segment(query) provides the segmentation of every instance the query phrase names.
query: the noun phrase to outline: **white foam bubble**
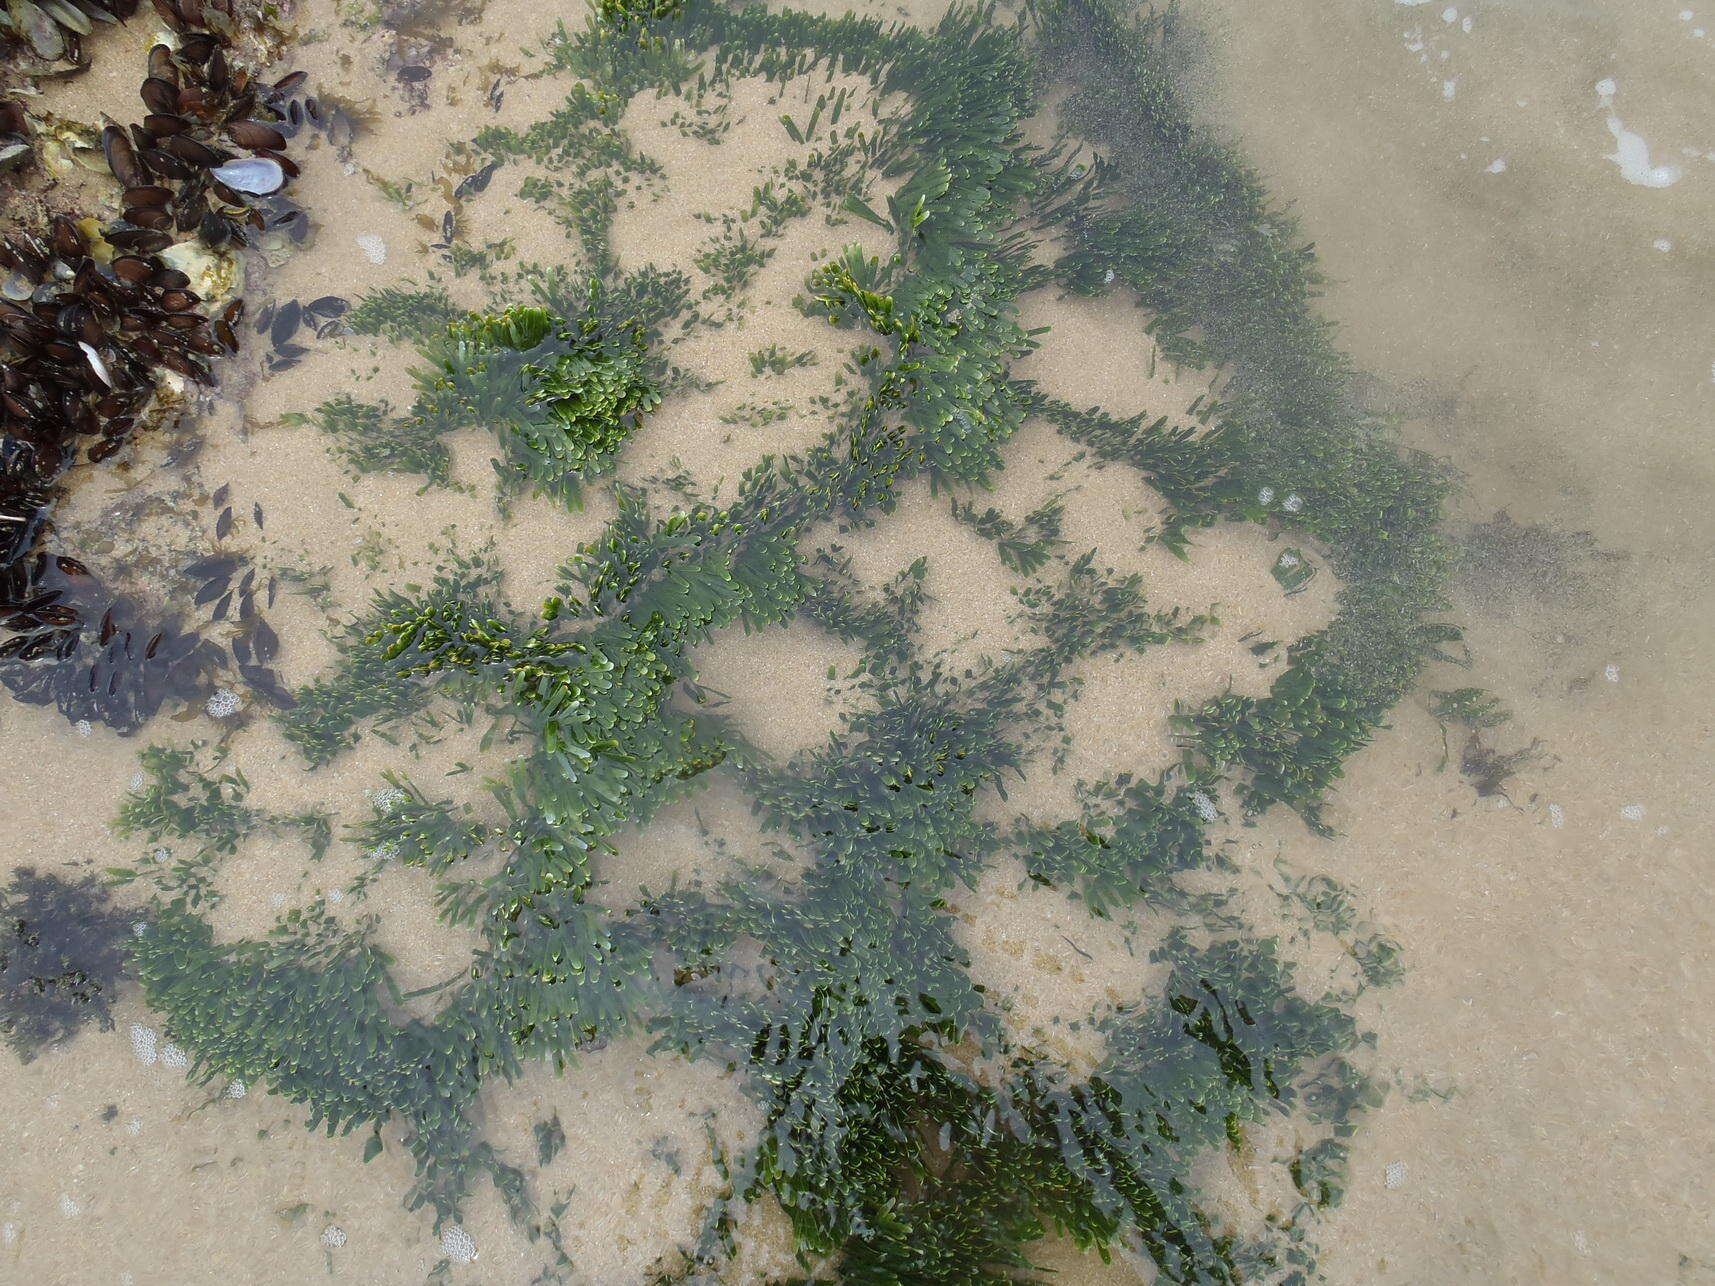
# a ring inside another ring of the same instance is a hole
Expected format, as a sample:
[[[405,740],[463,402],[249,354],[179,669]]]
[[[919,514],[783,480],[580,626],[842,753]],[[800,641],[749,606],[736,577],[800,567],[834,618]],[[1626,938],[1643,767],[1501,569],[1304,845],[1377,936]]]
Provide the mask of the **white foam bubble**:
[[[460,1225],[452,1225],[445,1229],[440,1240],[441,1249],[448,1259],[456,1263],[469,1263],[477,1260],[478,1252],[474,1240]]]
[[[140,1024],[131,1024],[129,1031],[129,1039],[134,1056],[145,1066],[154,1065],[158,1058],[158,1035],[154,1029]]]
[[[1665,188],[1678,181],[1681,175],[1680,167],[1670,163],[1652,164],[1649,147],[1641,135],[1626,129],[1617,115],[1609,113],[1608,128],[1615,141],[1615,152],[1605,154],[1605,158],[1616,163],[1625,179],[1635,185],[1652,188]]]
[[[1639,803],[1630,803],[1620,807],[1620,816],[1624,819],[1630,821],[1639,821],[1645,816],[1645,807]]]
[[[319,1239],[321,1245],[325,1248],[336,1249],[345,1245],[347,1241],[347,1235],[343,1229],[334,1224],[329,1224],[322,1232]]]
[[[1595,90],[1601,105],[1607,112],[1607,126],[1615,142],[1615,152],[1605,154],[1605,159],[1612,161],[1620,168],[1622,176],[1629,182],[1644,187],[1661,188],[1673,185],[1681,176],[1680,167],[1670,163],[1652,163],[1648,142],[1634,131],[1628,130],[1613,108],[1613,101],[1617,93],[1617,82],[1611,78],[1604,78],[1596,83]]]
[[[1407,1165],[1402,1161],[1395,1161],[1387,1163],[1384,1172],[1384,1182],[1386,1187],[1390,1189],[1396,1189],[1404,1186],[1407,1178]]]
[[[374,791],[371,796],[372,802],[377,811],[384,814],[391,814],[407,803],[410,797],[407,792],[400,788],[392,786],[387,786]]]
[[[238,713],[242,708],[242,700],[237,693],[229,689],[221,688],[212,693],[205,704],[205,710],[209,716],[219,719],[227,718]]]
[[[1553,829],[1563,829],[1565,822],[1565,815],[1563,807],[1557,803],[1550,803],[1547,810],[1550,824]]]
[[[1495,158],[1486,168],[1486,172],[1492,174],[1498,174],[1503,173],[1508,169],[1507,161],[1503,158]]]
[[[378,265],[385,263],[388,255],[388,248],[385,241],[379,235],[372,233],[362,233],[355,236],[354,241],[371,263]]]

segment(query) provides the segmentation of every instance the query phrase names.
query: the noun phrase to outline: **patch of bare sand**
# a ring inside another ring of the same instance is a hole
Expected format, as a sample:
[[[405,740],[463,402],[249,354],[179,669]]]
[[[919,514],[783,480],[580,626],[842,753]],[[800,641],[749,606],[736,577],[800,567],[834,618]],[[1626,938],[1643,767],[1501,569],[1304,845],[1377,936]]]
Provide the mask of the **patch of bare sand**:
[[[439,1257],[427,1212],[407,1213],[398,1199],[412,1181],[409,1154],[390,1131],[387,1148],[367,1166],[361,1162],[363,1135],[334,1140],[304,1128],[303,1112],[253,1087],[233,1098],[223,1080],[206,1087],[191,1085],[156,1017],[129,1000],[116,1010],[116,1031],[86,1031],[67,1046],[27,1064],[0,1058],[0,1093],[9,1108],[0,1118],[0,1140],[11,1159],[0,1182],[0,1259],[7,1279],[50,1281],[71,1286],[111,1286],[116,1281],[222,1282],[254,1279],[258,1266],[300,1279],[327,1274],[330,1265],[384,1286],[416,1286]],[[330,1224],[346,1233],[346,1244],[331,1252],[321,1241]],[[137,1048],[156,1055],[149,1064],[138,1059]],[[145,1029],[149,1039],[133,1039],[133,1026]]]
[[[933,494],[925,480],[902,487],[896,508],[871,525],[840,531],[827,527],[814,530],[804,543],[819,545],[849,559],[852,574],[867,591],[877,592],[920,558],[926,561],[922,584],[927,597],[914,635],[924,655],[939,658],[952,670],[972,671],[985,659],[996,660],[1031,643],[1035,635],[1020,622],[1014,591],[1028,582],[1003,564],[996,546],[954,516],[948,496]]]
[[[804,621],[750,633],[731,628],[693,650],[690,659],[700,685],[709,690],[716,712],[730,720],[737,731],[762,751],[779,759],[825,744],[856,696],[856,672],[863,656],[858,648]]]
[[[947,897],[957,943],[971,955],[971,978],[986,989],[988,1001],[1002,1014],[1013,1047],[1045,1054],[1079,1076],[1088,1075],[1103,1059],[1107,1048],[1096,1023],[1119,1010],[1134,1007],[1160,992],[1169,970],[1147,958],[1155,940],[1147,927],[1091,917],[1088,907],[1065,890],[1050,889],[1029,879],[1021,862],[1010,857],[987,866],[974,888],[957,888]]]
[[[647,824],[628,826],[611,837],[616,853],[602,856],[595,862],[597,882],[591,893],[592,900],[616,910],[636,903],[643,894],[658,895],[672,888],[700,887],[713,893],[719,884],[752,868],[768,873],[763,878],[791,875],[802,867],[802,855],[782,832],[764,829],[748,796],[732,772],[720,768],[703,775],[684,796],[667,804]]]
[[[686,1061],[674,1055],[648,1052],[648,1038],[633,1036],[582,1057],[563,1075],[544,1065],[532,1065],[517,1082],[484,1090],[483,1107],[489,1134],[502,1153],[515,1161],[537,1158],[536,1126],[557,1123],[567,1145],[532,1177],[533,1194],[543,1209],[564,1198],[567,1204],[557,1221],[563,1246],[572,1259],[577,1283],[644,1286],[655,1270],[672,1270],[701,1233],[708,1207],[725,1189],[718,1158],[737,1154],[754,1140],[762,1124],[759,1111],[742,1092],[735,1078],[712,1063]],[[485,1217],[465,1224],[481,1245]]]
[[[1019,298],[1018,323],[1030,332],[1047,326],[1047,333],[1036,336],[1037,348],[1012,367],[1015,378],[1033,380],[1042,391],[1081,410],[1097,406],[1117,419],[1141,413],[1179,417],[1199,395],[1208,393],[1216,378],[1207,371],[1178,368],[1164,358],[1147,330],[1149,315],[1138,307],[1130,292],[1117,289],[1097,299],[1062,294],[1044,287]]]

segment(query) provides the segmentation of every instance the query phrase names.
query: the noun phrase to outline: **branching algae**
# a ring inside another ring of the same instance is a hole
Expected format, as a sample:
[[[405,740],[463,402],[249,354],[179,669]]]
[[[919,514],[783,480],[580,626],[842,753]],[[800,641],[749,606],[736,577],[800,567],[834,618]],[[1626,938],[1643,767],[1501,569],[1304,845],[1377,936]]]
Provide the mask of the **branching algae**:
[[[460,709],[493,713],[515,754],[491,785],[488,817],[408,789],[357,838],[436,881],[445,916],[480,927],[484,944],[432,1018],[400,1018],[383,956],[359,934],[314,911],[285,919],[266,940],[218,943],[178,867],[155,863],[147,928],[132,945],[144,991],[203,1076],[271,1086],[333,1132],[400,1124],[419,1168],[412,1197],[449,1222],[484,1174],[545,1249],[544,1281],[572,1272],[543,1194],[481,1138],[470,1109],[481,1084],[544,1058],[574,1077],[579,1051],[631,1030],[740,1075],[766,1123],[746,1155],[729,1157],[702,1236],[658,1281],[704,1281],[729,1255],[739,1208],[769,1196],[787,1213],[803,1261],[852,1284],[1032,1281],[1033,1247],[1047,1236],[1145,1255],[1168,1282],[1309,1281],[1318,1211],[1341,1200],[1346,1141],[1375,1089],[1358,1066],[1366,1040],[1341,994],[1308,995],[1279,943],[1249,931],[1221,896],[1194,892],[1179,877],[1220,864],[1210,827],[1284,804],[1320,831],[1326,793],[1453,630],[1434,621],[1448,562],[1435,530],[1448,480],[1432,462],[1405,454],[1346,397],[1346,368],[1313,312],[1314,262],[1246,169],[1196,133],[1172,91],[1172,23],[1097,0],[1046,0],[1012,23],[988,9],[955,9],[933,31],[694,1],[643,8],[606,0],[584,30],[555,43],[555,64],[584,78],[562,111],[533,131],[478,140],[490,163],[551,151],[580,175],[649,168],[604,133],[630,96],[659,88],[697,112],[736,76],[862,75],[902,110],[862,146],[894,184],[883,202],[853,191],[827,214],[887,227],[895,250],[884,258],[851,246],[823,260],[803,284],[802,311],[865,342],[860,397],[812,449],[757,463],[728,500],[657,513],[642,493],[615,485],[619,516],[564,568],[563,584],[539,614],[508,608],[481,559],[449,562],[432,585],[385,591],[342,637],[342,661],[281,718],[310,765],[328,762],[369,730]],[[1029,415],[1146,483],[1170,506],[1158,539],[1179,552],[1214,522],[1260,522],[1316,547],[1344,584],[1334,623],[1290,648],[1269,692],[1179,709],[1186,756],[1163,777],[1087,783],[1078,816],[999,829],[975,805],[1019,768],[1031,733],[1066,696],[1068,663],[1105,652],[1182,645],[1204,623],[1148,606],[1145,585],[1062,549],[1058,504],[1016,522],[969,500],[957,512],[1020,572],[1049,572],[1025,602],[1039,642],[955,675],[916,643],[922,563],[879,594],[864,592],[837,551],[801,552],[815,523],[884,521],[908,481],[968,492],[1003,468],[1002,448]],[[617,270],[602,220],[579,226],[590,284],[550,276],[531,298],[465,317],[432,292],[382,292],[353,309],[354,325],[411,337],[425,357],[411,434],[477,423],[497,430],[515,478],[568,501],[606,469],[660,394],[664,325],[719,325],[723,272],[701,298],[674,272]],[[1103,1019],[1100,1064],[1078,1070],[1014,1041],[956,938],[948,899],[1005,856],[1105,917],[1144,905],[1177,923],[1153,951],[1167,979],[1153,999]],[[1019,296],[1046,285],[1079,294],[1134,291],[1173,361],[1226,366],[1224,397],[1178,422],[1066,405],[1010,373],[1035,342],[1017,318]],[[827,744],[782,765],[757,752],[696,697],[690,650],[722,631],[771,629],[801,615],[863,648],[862,700]],[[608,909],[588,894],[625,857],[614,838],[718,769],[742,782],[765,826],[808,856],[794,874],[717,880]],[[1193,1175],[1197,1160],[1289,1115],[1304,1142],[1290,1170],[1297,1203],[1251,1229],[1218,1219]],[[132,825],[193,828],[218,848],[243,798],[158,755],[156,780],[126,806]],[[1063,120],[1108,160],[1028,145],[1020,126],[1064,80]],[[786,128],[796,142],[825,126],[824,103]],[[1051,263],[1035,258],[1035,235],[1052,229],[1065,251]],[[756,374],[800,361],[773,349],[752,356]],[[503,859],[482,879],[461,872],[479,851]],[[436,469],[415,446],[387,466]],[[1369,944],[1365,980],[1393,972]]]

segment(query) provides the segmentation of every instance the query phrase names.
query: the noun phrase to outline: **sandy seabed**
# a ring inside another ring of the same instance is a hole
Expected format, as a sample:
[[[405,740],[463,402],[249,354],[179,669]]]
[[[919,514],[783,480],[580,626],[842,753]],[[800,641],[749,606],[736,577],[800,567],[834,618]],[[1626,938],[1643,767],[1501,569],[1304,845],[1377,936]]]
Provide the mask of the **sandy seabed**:
[[[1618,0],[1572,5],[1189,0],[1203,55],[1188,89],[1206,124],[1246,154],[1315,242],[1329,280],[1323,302],[1375,408],[1399,419],[1404,442],[1453,461],[1465,479],[1449,529],[1472,553],[1455,591],[1474,666],[1430,675],[1425,688],[1481,683],[1515,711],[1500,739],[1543,752],[1488,799],[1443,760],[1442,732],[1416,697],[1347,769],[1324,842],[1284,815],[1228,835],[1241,867],[1330,873],[1405,950],[1405,981],[1360,1002],[1390,1094],[1354,1137],[1351,1187],[1321,1230],[1322,1270],[1332,1283],[1715,1283],[1711,1042],[1715,950],[1705,889],[1714,708],[1708,651],[1715,539],[1711,288],[1709,66],[1715,47],[1691,21]],[[442,1256],[426,1213],[403,1210],[410,1161],[397,1145],[364,1166],[362,1139],[307,1134],[294,1108],[245,1087],[194,1087],[148,1038],[160,1022],[131,999],[111,1032],[91,1032],[29,1064],[0,1059],[0,1280],[63,1283],[420,1282]],[[412,478],[348,475],[322,435],[282,419],[342,387],[407,403],[406,349],[357,338],[317,347],[292,371],[234,373],[192,475],[173,482],[192,503],[221,483],[268,511],[259,546],[328,572],[326,594],[280,616],[285,680],[305,682],[330,659],[323,630],[379,582],[425,569],[450,528],[467,549],[492,538],[513,602],[545,598],[559,562],[612,515],[599,495],[578,516],[529,498],[497,513],[488,439],[453,442],[456,489],[423,496]],[[1249,529],[1205,533],[1188,565],[1144,545],[1149,505],[1037,423],[1014,438],[992,502],[1014,513],[1067,494],[1070,541],[1144,577],[1152,599],[1220,615],[1203,645],[1090,664],[1067,718],[1074,749],[1066,773],[1031,772],[993,815],[1063,815],[1073,779],[1171,762],[1166,694],[1263,691],[1269,678],[1239,641],[1257,629],[1296,639],[1329,619],[1332,576],[1287,599],[1268,574],[1275,552]],[[556,102],[552,81],[521,80],[557,16],[543,6],[498,0],[460,26],[423,100],[377,74],[388,43],[306,3],[295,58],[326,90],[370,107],[351,166],[311,149],[297,196],[322,224],[314,250],[255,272],[257,297],[352,296],[421,272],[433,232],[370,178],[434,185],[448,144],[490,121],[485,85],[510,75],[505,117],[533,121]],[[620,1041],[583,1062],[575,1079],[536,1075],[483,1093],[482,1121],[497,1146],[529,1151],[531,1124],[556,1114],[573,1145],[543,1181],[574,1197],[567,1244],[590,1283],[637,1283],[691,1231],[715,1186],[710,1139],[736,1144],[755,1131],[754,1109],[724,1076]],[[824,428],[809,415],[762,427],[720,420],[760,394],[805,405],[846,358],[842,332],[805,333],[789,302],[823,240],[789,236],[753,287],[754,316],[683,344],[673,360],[715,386],[674,394],[627,450],[620,477],[645,486],[677,470],[714,495],[764,453],[808,445]],[[1123,1005],[1150,985],[1146,921],[1093,928],[1081,911],[998,867],[957,906],[960,939],[1017,1035],[1072,1063],[1095,1058],[1090,1027],[1063,1018]],[[138,743],[8,702],[0,710],[8,768],[3,850],[14,867],[115,866],[138,856],[107,824],[135,772]],[[639,99],[624,124],[665,175],[615,222],[617,255],[687,261],[708,231],[695,212],[740,203],[784,147],[767,86],[739,82],[720,153],[665,126],[670,105]],[[860,580],[879,586],[927,551],[925,636],[961,664],[1017,643],[1007,567],[924,487],[878,528],[836,534]],[[780,757],[821,741],[838,722],[852,649],[804,624],[710,646],[696,663],[745,736]],[[1165,366],[1126,307],[1027,298],[1023,324],[1050,328],[1022,374],[1105,405],[1178,414],[1209,382]],[[318,805],[356,821],[385,770],[429,779],[484,753],[455,735],[415,749],[371,743],[310,775],[261,719],[231,739],[266,808]],[[770,841],[720,781],[624,840],[639,856],[596,895],[619,906],[641,888],[715,875]],[[348,882],[358,869],[258,839],[223,870],[217,931],[238,938]],[[458,971],[473,944],[436,923],[426,886],[395,870],[364,900],[406,986],[427,986]],[[112,548],[173,538],[182,508],[136,509],[129,476],[92,476],[67,499],[64,525],[94,531],[137,513]],[[511,236],[522,259],[565,257],[565,229],[498,184],[466,206],[463,236]],[[485,1190],[463,1220],[481,1255],[454,1282],[524,1283],[540,1262]],[[758,1203],[730,1279],[759,1283],[791,1267],[779,1212]],[[59,91],[67,113],[128,112],[130,48],[114,37],[113,63]],[[1270,1209],[1269,1157],[1229,1158],[1212,1180],[1235,1207]],[[1144,1267],[1049,1249],[1066,1283],[1148,1281]],[[1663,188],[1627,181],[1613,120],[1679,173]],[[745,355],[770,343],[815,348],[819,360],[759,386]],[[1536,557],[1507,531],[1590,536],[1549,541]],[[174,737],[222,731],[200,715]]]

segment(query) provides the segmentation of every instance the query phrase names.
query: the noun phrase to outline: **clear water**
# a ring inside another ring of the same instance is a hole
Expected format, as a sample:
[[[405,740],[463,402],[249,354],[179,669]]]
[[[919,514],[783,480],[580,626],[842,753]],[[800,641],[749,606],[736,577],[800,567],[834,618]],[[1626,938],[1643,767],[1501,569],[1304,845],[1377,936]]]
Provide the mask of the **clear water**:
[[[8,864],[12,877],[0,968],[16,1057],[1,1061],[0,1279],[66,1282],[1084,1282],[1698,1282],[1715,1275],[1702,1133],[1709,926],[1694,892],[1707,837],[1710,361],[1702,207],[1712,177],[1701,17],[1625,6],[1185,3],[1170,32],[1118,9],[947,16],[935,5],[766,20],[709,7],[635,28],[503,0],[473,7],[301,5],[268,79],[300,67],[318,110],[287,142],[307,237],[281,221],[204,294],[247,301],[217,384],[111,457],[65,476],[43,547],[214,650],[144,721],[112,694],[2,703]],[[144,14],[88,39],[89,71],[41,85],[37,122],[140,119],[135,87],[159,24]],[[100,153],[50,129],[15,186],[18,225],[48,208],[117,214]],[[233,61],[260,57],[247,19]]]

